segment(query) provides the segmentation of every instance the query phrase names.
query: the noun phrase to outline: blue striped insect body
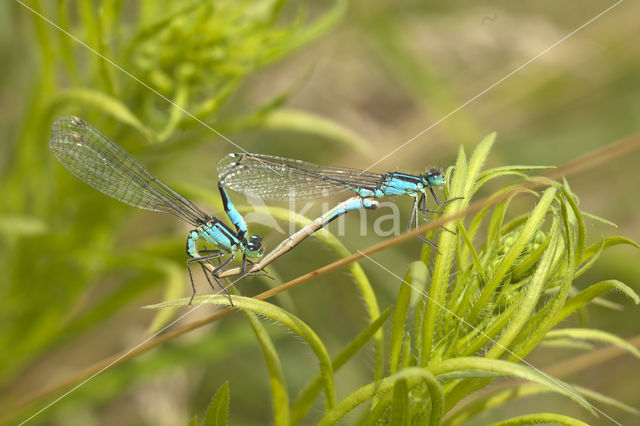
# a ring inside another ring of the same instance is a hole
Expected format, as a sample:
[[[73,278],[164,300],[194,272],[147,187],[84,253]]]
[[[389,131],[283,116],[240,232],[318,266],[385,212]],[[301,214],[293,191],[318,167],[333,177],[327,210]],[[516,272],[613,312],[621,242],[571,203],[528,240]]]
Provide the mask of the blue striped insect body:
[[[334,209],[333,213],[326,218],[322,225],[322,228],[339,217],[351,211],[355,210],[359,210],[363,208],[368,209],[376,209],[378,206],[378,202],[370,197],[364,197],[359,199],[350,201],[339,206],[338,208]]]
[[[230,257],[217,266],[212,264],[214,268],[212,275],[221,287],[229,294],[225,287],[216,279],[216,272],[232,261],[237,253],[242,253],[242,270],[246,263],[262,256],[263,250],[260,236],[248,236],[247,227],[242,217],[235,209],[223,187],[219,185],[219,190],[224,203],[225,210],[236,230],[235,232],[218,218],[206,214],[194,204],[158,179],[122,148],[84,120],[73,116],[64,116],[55,120],[52,126],[52,135],[49,146],[54,156],[72,175],[106,195],[125,203],[141,209],[173,214],[192,225],[194,229],[189,232],[186,243],[186,251],[190,258],[186,261],[193,291],[189,304],[196,293],[190,263],[197,262],[201,266],[210,285],[214,289],[204,264],[228,255]],[[215,250],[198,249],[199,241],[216,246]]]
[[[418,224],[418,211],[422,212],[422,218],[428,221],[427,212],[439,213],[441,212],[427,209],[427,190],[431,194],[438,207],[457,198],[440,202],[433,188],[443,187],[446,179],[438,169],[432,169],[423,174],[415,175],[398,172],[389,172],[381,174],[361,170],[318,165],[304,161],[262,154],[232,153],[222,158],[218,164],[219,182],[225,187],[248,195],[270,200],[311,199],[338,193],[352,191],[364,198],[377,198],[396,195],[407,195],[414,198],[407,230]],[[420,240],[434,247],[434,243],[418,235]],[[354,204],[352,210],[362,208]]]
[[[271,263],[294,248],[308,237],[324,227],[329,223],[344,214],[350,211],[360,209],[376,209],[379,205],[379,201],[374,198],[364,198],[358,195],[354,195],[307,224],[295,233],[284,240],[276,247],[257,262],[250,265],[246,271],[242,271],[241,268],[230,268],[218,271],[218,278],[227,277],[244,273],[252,274],[262,270]]]
[[[418,196],[425,193],[427,188],[439,187],[445,184],[445,179],[438,169],[432,169],[424,175],[413,175],[397,172],[386,173],[378,188],[376,196],[379,197],[390,195],[403,195]]]

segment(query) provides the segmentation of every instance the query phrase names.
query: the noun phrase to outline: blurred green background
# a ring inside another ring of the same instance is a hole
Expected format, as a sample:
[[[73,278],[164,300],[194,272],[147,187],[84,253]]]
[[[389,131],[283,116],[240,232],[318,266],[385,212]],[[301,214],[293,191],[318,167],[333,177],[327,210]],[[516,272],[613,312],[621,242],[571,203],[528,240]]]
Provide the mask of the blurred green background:
[[[369,1],[300,3],[279,1],[153,2],[78,2],[70,0],[26,3],[251,153],[269,153],[321,163],[365,168],[429,127],[428,131],[375,166],[375,171],[400,170],[418,173],[431,166],[448,167],[461,144],[469,153],[485,134],[498,132],[490,166],[514,164],[558,166],[595,149],[637,133],[640,120],[640,52],[638,48],[640,4],[625,1],[464,107],[458,108],[613,4],[604,2],[467,2]],[[189,294],[183,246],[188,226],[173,217],[136,210],[106,197],[73,178],[54,159],[48,150],[49,124],[58,115],[73,114],[86,119],[123,146],[159,177],[212,212],[221,212],[217,194],[215,165],[220,156],[238,149],[14,1],[0,3],[0,47],[4,60],[0,91],[0,124],[5,143],[0,144],[0,381],[3,403],[28,396],[107,356],[140,343],[163,318],[140,306]],[[124,364],[110,369],[34,419],[31,424],[184,425],[193,414],[202,414],[215,390],[227,379],[231,390],[231,424],[259,424],[270,421],[269,379],[252,332],[241,315],[233,315]],[[636,153],[568,179],[584,210],[613,221],[619,229],[589,223],[591,236],[618,234],[640,240],[638,184],[640,154]],[[314,280],[276,300],[301,317],[323,338],[330,351],[337,351],[366,325],[366,315],[345,269]],[[569,379],[640,408],[639,361],[625,356],[594,371]],[[297,391],[317,369],[307,348],[281,328],[266,324],[276,342],[290,385]],[[623,246],[610,249],[581,282],[617,278],[639,291],[640,265],[635,248]],[[278,280],[288,280],[336,259],[312,238],[271,267]],[[624,311],[590,308],[584,322],[627,338],[640,333],[637,308],[620,298]],[[547,411],[580,412],[553,396],[537,396],[473,421],[481,424],[516,414],[532,403]],[[420,243],[415,240],[373,256],[399,276],[419,254]],[[365,352],[337,375],[338,387],[345,395],[372,373],[374,359]],[[384,310],[395,296],[398,281],[372,263],[362,262]],[[357,216],[348,218],[343,242],[352,252],[382,240],[371,231],[361,236]],[[579,352],[552,348],[535,352],[528,358],[540,368]],[[284,236],[256,222],[249,229],[265,237],[268,247],[274,247]],[[238,286],[243,294],[253,294],[274,283],[248,277]],[[215,310],[206,306],[183,320],[190,322]],[[638,418],[608,412],[623,424],[639,423]],[[405,220],[411,203],[399,201]],[[35,413],[35,405],[19,418]]]

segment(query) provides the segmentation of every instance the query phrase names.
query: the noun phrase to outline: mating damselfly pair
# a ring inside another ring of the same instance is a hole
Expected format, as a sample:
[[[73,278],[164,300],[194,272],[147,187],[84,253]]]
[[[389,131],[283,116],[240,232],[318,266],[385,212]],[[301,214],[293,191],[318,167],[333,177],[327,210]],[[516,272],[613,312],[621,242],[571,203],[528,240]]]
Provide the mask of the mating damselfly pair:
[[[195,227],[189,232],[186,244],[187,264],[193,292],[189,304],[196,293],[190,264],[196,262],[201,266],[210,285],[215,290],[207,270],[223,290],[227,291],[218,277],[232,275],[231,270],[223,269],[241,252],[241,267],[233,270],[237,274],[246,275],[260,270],[301,242],[305,238],[347,212],[360,209],[375,209],[379,205],[377,198],[393,195],[408,195],[414,198],[409,228],[417,221],[418,210],[427,221],[426,212],[435,212],[426,208],[427,189],[439,206],[443,204],[436,195],[433,188],[443,186],[445,179],[438,169],[432,169],[423,175],[413,175],[397,172],[378,174],[354,169],[320,166],[307,162],[266,155],[244,153],[230,154],[218,163],[219,181],[218,187],[225,211],[235,230],[216,217],[207,214],[186,198],[162,182],[117,144],[84,120],[73,116],[63,116],[53,122],[50,149],[58,161],[74,176],[101,192],[124,203],[143,209],[173,214]],[[338,192],[351,191],[355,194],[289,237],[259,262],[253,263],[263,256],[262,237],[249,234],[245,221],[233,205],[225,188],[270,200],[286,200],[292,197],[304,199],[315,198]],[[199,243],[214,245],[216,249],[199,248]],[[421,238],[426,243],[435,246],[431,241]]]

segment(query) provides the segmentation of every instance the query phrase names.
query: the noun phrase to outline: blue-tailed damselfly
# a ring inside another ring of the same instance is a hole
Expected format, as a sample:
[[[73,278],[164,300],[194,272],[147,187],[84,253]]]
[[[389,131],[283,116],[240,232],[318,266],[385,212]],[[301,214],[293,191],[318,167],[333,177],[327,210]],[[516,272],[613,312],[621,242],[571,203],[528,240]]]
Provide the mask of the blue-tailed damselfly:
[[[242,253],[242,271],[246,262],[261,257],[263,250],[260,236],[248,236],[247,227],[242,217],[235,209],[223,187],[218,185],[225,210],[236,229],[235,232],[218,218],[205,213],[191,202],[154,176],[141,164],[117,144],[84,120],[73,116],[64,116],[55,120],[52,126],[52,135],[49,146],[54,156],[72,175],[101,192],[117,200],[141,209],[173,214],[194,227],[188,234],[186,245],[186,252],[190,257],[187,264],[193,292],[189,304],[193,300],[195,289],[190,263],[196,262],[200,264],[210,285],[214,288],[203,262],[228,255],[230,257],[214,268],[215,272],[229,263],[238,252]],[[199,240],[217,246],[216,250],[198,250]],[[214,278],[223,289],[227,291],[213,273]]]
[[[418,225],[418,212],[422,211],[422,217],[427,220],[427,212],[439,213],[441,212],[427,209],[427,190],[431,193],[437,205],[440,206],[454,200],[452,199],[441,202],[433,189],[443,186],[445,182],[443,174],[437,169],[430,169],[425,174],[414,175],[401,172],[388,172],[381,174],[355,169],[319,165],[304,161],[262,154],[232,153],[222,158],[218,163],[219,182],[225,187],[247,195],[270,200],[311,199],[338,193],[351,191],[364,198],[378,198],[395,195],[408,195],[414,198],[407,230]],[[424,242],[436,248],[434,243],[422,237],[417,237]],[[355,210],[357,205],[353,204]]]

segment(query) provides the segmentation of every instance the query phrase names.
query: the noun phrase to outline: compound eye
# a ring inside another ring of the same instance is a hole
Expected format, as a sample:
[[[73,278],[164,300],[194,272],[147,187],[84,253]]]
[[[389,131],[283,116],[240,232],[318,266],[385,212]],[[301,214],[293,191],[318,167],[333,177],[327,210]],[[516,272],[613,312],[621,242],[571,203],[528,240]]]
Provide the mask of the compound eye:
[[[436,169],[430,169],[425,175],[425,177],[429,184],[435,186],[439,186],[444,185],[445,181],[445,179],[440,170]]]
[[[262,238],[258,236],[251,236],[248,243],[247,244],[248,249],[252,251],[262,251],[261,242],[262,242]]]

